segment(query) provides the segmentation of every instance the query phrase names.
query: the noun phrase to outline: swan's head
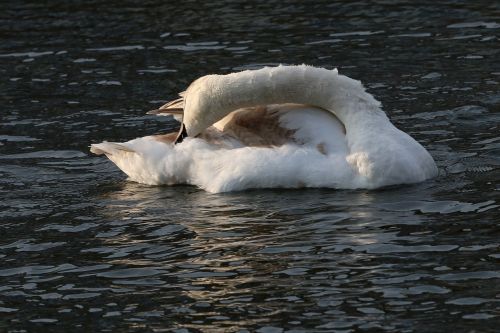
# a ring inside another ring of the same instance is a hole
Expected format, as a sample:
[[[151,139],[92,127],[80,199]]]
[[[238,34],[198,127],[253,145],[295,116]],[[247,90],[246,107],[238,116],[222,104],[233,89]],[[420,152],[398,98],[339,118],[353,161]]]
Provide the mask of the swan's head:
[[[188,88],[185,92],[182,125],[179,134],[181,140],[186,136],[195,137],[205,129],[224,117],[233,110],[231,106],[231,97],[226,95],[231,88],[222,82],[225,75],[207,75],[195,80]],[[182,133],[184,130],[184,136]]]
[[[229,99],[220,97],[228,87],[220,83],[218,79],[224,76],[216,75],[207,75],[196,80],[190,85],[186,91],[180,94],[181,98],[169,102],[157,109],[149,111],[148,114],[163,115],[173,116],[178,121],[182,123],[177,136],[173,143],[181,143],[186,136],[194,137],[199,134],[205,129],[226,115],[230,109],[226,105]]]

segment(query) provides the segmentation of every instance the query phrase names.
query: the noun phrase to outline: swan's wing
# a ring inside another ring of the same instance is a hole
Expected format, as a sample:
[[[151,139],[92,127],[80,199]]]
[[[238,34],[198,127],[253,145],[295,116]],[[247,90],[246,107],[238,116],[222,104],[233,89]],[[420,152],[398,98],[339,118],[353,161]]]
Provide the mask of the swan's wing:
[[[307,146],[315,146],[320,153],[327,155],[334,153],[341,154],[346,154],[349,150],[347,143],[346,132],[344,125],[335,115],[330,112],[320,108],[306,105],[287,105],[285,109],[287,111],[280,114],[280,125],[286,128],[295,130],[293,136],[295,141]]]
[[[147,114],[151,114],[164,116],[173,115],[176,120],[181,121],[184,110],[184,100],[186,95],[186,91],[183,91],[178,94],[180,98],[170,101],[165,104],[159,108],[147,112]]]
[[[183,114],[184,106],[184,97],[182,97],[175,100],[169,102],[160,107],[160,108],[152,110],[147,112],[147,114],[164,115],[174,115],[174,117],[177,115],[181,115]]]
[[[322,109],[307,105],[291,104],[280,104],[276,105],[259,106],[240,109],[233,112],[213,125],[224,137],[229,137],[240,142],[242,146],[258,146],[262,147],[277,146],[289,143],[307,146],[315,146],[322,155],[344,152],[348,150],[346,142],[345,129],[342,123],[331,113]],[[206,140],[210,142],[210,137]]]
[[[285,128],[280,124],[280,113],[268,106],[257,106],[236,110],[212,126],[228,136],[239,141],[246,146],[280,146],[288,142],[294,141],[293,139],[294,129]]]
[[[92,144],[91,147],[90,151],[95,154],[98,155],[106,154],[107,156],[112,155],[121,152],[136,153],[136,151],[128,146],[127,145],[126,143],[123,143],[107,142],[106,141],[98,144]]]

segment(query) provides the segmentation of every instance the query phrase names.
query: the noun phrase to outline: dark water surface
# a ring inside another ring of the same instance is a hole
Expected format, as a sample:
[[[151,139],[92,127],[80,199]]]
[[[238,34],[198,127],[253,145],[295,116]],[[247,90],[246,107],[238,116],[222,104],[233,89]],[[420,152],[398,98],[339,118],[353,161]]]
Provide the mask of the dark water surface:
[[[500,6],[497,1],[403,1],[311,2],[301,1],[209,2],[125,1],[116,2],[4,1],[0,4],[0,196],[0,332],[130,331],[223,332],[497,332],[500,321],[500,86]],[[189,187],[151,187],[132,183],[107,159],[89,155],[88,144],[104,140],[123,141],[147,134],[159,133],[175,126],[172,121],[143,114],[182,91],[192,79],[210,73],[222,73],[280,63],[338,67],[341,73],[361,80],[382,103],[393,122],[427,147],[438,163],[441,176],[425,183],[375,191],[295,190],[260,190],[214,195]]]

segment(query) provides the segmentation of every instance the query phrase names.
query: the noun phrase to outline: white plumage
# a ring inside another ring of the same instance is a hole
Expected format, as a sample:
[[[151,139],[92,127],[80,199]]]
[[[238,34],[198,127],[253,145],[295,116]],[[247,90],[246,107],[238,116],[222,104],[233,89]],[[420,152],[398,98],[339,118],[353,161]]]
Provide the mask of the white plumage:
[[[105,154],[134,181],[151,185],[168,184],[192,184],[211,192],[235,191],[250,188],[299,187],[364,188],[371,189],[389,185],[418,182],[437,176],[437,168],[430,154],[410,136],[394,127],[380,107],[380,103],[364,90],[360,82],[339,74],[335,70],[303,66],[282,66],[222,75],[208,75],[194,81],[183,94],[182,98],[159,109],[157,113],[178,113],[183,109],[183,123],[187,136],[181,143],[174,144],[175,134],[143,137],[123,143],[105,142],[91,145],[91,152]]]

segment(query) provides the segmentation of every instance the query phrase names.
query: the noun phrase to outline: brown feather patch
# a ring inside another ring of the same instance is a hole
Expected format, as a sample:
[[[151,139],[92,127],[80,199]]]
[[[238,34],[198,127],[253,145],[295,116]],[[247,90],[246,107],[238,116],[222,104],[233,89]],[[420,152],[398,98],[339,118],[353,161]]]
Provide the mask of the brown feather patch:
[[[239,110],[230,114],[230,120],[224,125],[223,132],[235,138],[247,146],[280,146],[288,142],[293,141],[293,135],[296,130],[292,130],[282,127],[279,120],[279,113],[270,111],[267,106],[258,106],[256,107]]]
[[[326,148],[324,143],[318,143],[316,147],[319,152],[324,155],[328,155],[327,154]]]
[[[198,137],[213,145],[231,147],[227,139],[235,139],[245,146],[254,147],[265,147],[280,146],[291,142],[300,143],[295,140],[293,136],[297,130],[283,127],[280,122],[280,113],[267,106],[257,106],[234,111],[226,116],[224,125],[218,129],[215,127],[209,127],[197,136]],[[166,134],[153,136],[155,140],[169,144],[174,142],[178,133],[174,132]],[[155,114],[169,114],[172,109],[157,109]]]
[[[178,133],[176,132],[172,132],[170,133],[159,135],[154,135],[153,138],[158,141],[161,142],[169,144],[172,144],[176,138]]]
[[[157,109],[148,111],[146,114],[155,115],[175,115],[173,114],[183,115],[184,110],[181,108],[175,109],[177,108],[170,108],[166,109]]]
[[[160,107],[159,109],[177,108],[183,108],[184,106],[184,98],[182,97],[177,99],[176,99],[169,102]]]
[[[183,114],[184,104],[184,97],[183,99],[182,97],[175,100],[169,102],[160,107],[160,108],[147,112],[147,114],[161,115],[178,114]]]

